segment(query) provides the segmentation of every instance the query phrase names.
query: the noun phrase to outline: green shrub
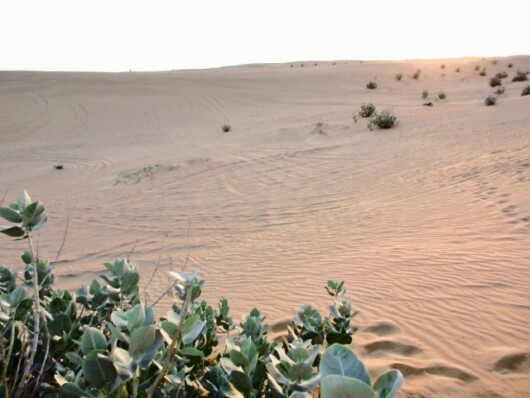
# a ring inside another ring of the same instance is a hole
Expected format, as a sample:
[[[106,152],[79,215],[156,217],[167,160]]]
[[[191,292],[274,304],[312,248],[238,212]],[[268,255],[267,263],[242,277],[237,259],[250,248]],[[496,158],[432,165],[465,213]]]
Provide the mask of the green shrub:
[[[106,264],[107,273],[74,293],[55,289],[51,264],[38,258],[32,236],[46,221],[44,205],[23,192],[15,204],[0,208],[0,216],[14,225],[0,228],[0,232],[14,238],[27,240],[29,248],[21,257],[26,267],[21,275],[0,266],[0,397],[44,396],[49,397],[172,397],[179,398],[205,396],[216,397],[306,397],[320,389],[321,398],[337,397],[338,391],[349,396],[362,392],[372,396],[394,398],[404,379],[399,371],[393,370],[381,375],[373,385],[363,364],[354,353],[341,344],[350,344],[356,329],[350,325],[357,312],[352,311],[343,282],[328,281],[326,288],[333,300],[328,316],[323,317],[310,306],[302,306],[295,316],[287,338],[283,343],[269,342],[261,311],[254,309],[241,320],[239,334],[228,334],[236,327],[231,317],[227,300],[221,299],[217,309],[200,299],[205,282],[198,278],[198,271],[191,273],[169,273],[176,280],[165,293],[174,297],[174,302],[167,314],[155,321],[154,307],[140,302],[140,277],[137,269],[122,258]],[[227,335],[224,349],[219,348],[218,331]]]
[[[521,95],[522,96],[530,95],[530,86],[527,86],[522,90]]]
[[[518,70],[516,73],[516,76],[513,77],[512,82],[519,82],[528,80],[528,76],[529,72],[523,72]]]
[[[428,98],[429,95],[428,90],[424,90],[422,93],[421,98],[424,99]]]
[[[439,92],[438,94],[438,98],[441,100],[445,100],[446,99],[446,95],[445,92],[441,91],[443,92]]]
[[[401,81],[403,76],[403,74],[401,73],[399,73],[395,75],[396,80]]]
[[[487,72],[486,74],[486,69],[482,69],[479,74],[481,76],[486,76]]]
[[[399,122],[397,118],[391,110],[385,110],[380,113],[375,113],[370,121],[368,125],[369,129],[372,130],[374,125],[382,129],[389,129],[397,125]]]
[[[222,131],[226,133],[231,131],[231,125],[227,124],[223,124],[221,127]]]
[[[412,76],[413,79],[418,80],[420,76],[421,71],[420,70],[419,68]]]
[[[372,103],[363,103],[360,108],[359,113],[360,116],[366,118],[370,117],[375,112],[376,108],[374,104]]]
[[[492,95],[488,95],[485,100],[485,104],[488,106],[494,106],[496,104],[497,98],[496,96]]]
[[[365,86],[369,89],[376,89],[377,87],[377,83],[373,81],[371,81]]]

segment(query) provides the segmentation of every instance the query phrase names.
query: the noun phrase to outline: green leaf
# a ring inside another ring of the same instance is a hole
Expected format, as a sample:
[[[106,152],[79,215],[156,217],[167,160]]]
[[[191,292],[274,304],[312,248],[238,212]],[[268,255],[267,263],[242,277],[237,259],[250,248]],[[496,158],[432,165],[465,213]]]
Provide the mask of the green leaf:
[[[182,349],[181,348],[180,353],[181,355],[189,357],[195,357],[202,358],[205,356],[204,355],[203,351],[200,350],[193,347],[186,347]]]
[[[31,202],[31,199],[28,193],[25,190],[19,194],[17,201],[18,207],[20,211],[23,211],[27,205],[28,206]]]
[[[1,217],[10,222],[16,223],[20,223],[22,222],[22,218],[20,214],[16,211],[8,207],[0,207],[0,217]]]
[[[139,328],[132,333],[130,338],[129,353],[131,357],[135,358],[139,357],[151,347],[155,340],[155,326],[152,325]]]
[[[301,362],[303,363],[297,363],[293,365],[289,368],[289,376],[292,380],[296,380],[297,381],[309,379],[312,375],[312,366],[308,364]]]
[[[145,320],[145,313],[144,306],[140,303],[141,304],[137,304],[128,312],[128,316],[127,325],[128,330],[132,332],[134,329],[139,327],[143,325]]]
[[[107,342],[105,337],[101,331],[93,327],[88,327],[84,332],[81,338],[80,344],[82,352],[86,355],[95,350],[107,350]]]
[[[84,377],[92,387],[98,388],[102,388],[113,382],[116,378],[117,372],[111,359],[101,354],[101,351],[95,350],[86,355],[84,359],[82,368]]]
[[[321,398],[376,398],[376,392],[360,380],[349,377],[338,375],[331,375],[325,377],[321,380],[320,391]]]
[[[136,288],[139,280],[139,274],[135,272],[132,272],[125,274],[121,282],[121,290],[123,294],[127,294],[131,293],[134,288]]]
[[[48,218],[46,214],[41,214],[33,219],[32,221],[28,223],[28,226],[32,228],[34,230],[38,230],[47,222]]]
[[[395,397],[401,386],[403,382],[403,375],[397,370],[392,370],[385,373],[379,377],[373,387],[377,394],[377,398],[391,398]]]
[[[185,320],[183,325],[181,335],[182,342],[186,345],[192,343],[198,336],[201,332],[206,322],[201,320],[200,319],[199,315],[194,315]]]
[[[320,373],[322,378],[331,375],[340,375],[349,377],[360,380],[364,383],[369,386],[371,385],[371,379],[363,363],[358,359],[354,353],[344,346],[339,344],[334,344],[328,348],[323,355],[320,362]]]
[[[67,352],[65,355],[68,360],[72,363],[79,366],[82,365],[83,361],[81,357],[75,352]]]
[[[72,323],[70,319],[67,315],[59,313],[55,315],[53,320],[48,323],[48,328],[51,335],[58,336],[62,336],[63,332],[68,334],[72,327]]]
[[[22,215],[23,221],[28,224],[35,220],[36,218],[44,212],[44,205],[39,201],[30,204],[23,210]]]
[[[250,379],[245,373],[240,371],[235,370],[230,373],[229,381],[233,384],[235,388],[241,392],[246,396],[248,396],[252,390],[252,384]]]
[[[31,264],[33,260],[33,256],[32,255],[29,251],[25,251],[22,255],[21,258],[23,262],[27,265],[29,265]]]
[[[23,228],[16,226],[12,226],[14,227],[0,227],[0,233],[3,233],[11,237],[24,237],[26,233]]]
[[[67,383],[63,385],[62,385],[59,391],[59,398],[80,398],[91,397],[76,384],[72,383]]]
[[[27,293],[25,288],[22,286],[17,286],[11,293],[9,297],[9,303],[12,308],[16,308],[26,297]]]

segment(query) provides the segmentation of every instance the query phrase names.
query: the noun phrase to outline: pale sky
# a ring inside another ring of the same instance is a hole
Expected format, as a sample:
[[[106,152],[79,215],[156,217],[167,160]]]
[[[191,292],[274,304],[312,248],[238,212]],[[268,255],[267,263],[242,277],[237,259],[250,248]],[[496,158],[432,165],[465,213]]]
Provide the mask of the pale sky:
[[[464,56],[530,55],[528,20],[530,5],[527,0],[482,1],[454,0],[439,1],[419,0],[342,0],[303,1],[275,0],[259,1],[245,0],[144,0],[0,0],[0,70],[74,70],[97,71],[156,70],[202,68],[251,63],[285,62],[301,60],[363,59],[368,60],[457,57]]]

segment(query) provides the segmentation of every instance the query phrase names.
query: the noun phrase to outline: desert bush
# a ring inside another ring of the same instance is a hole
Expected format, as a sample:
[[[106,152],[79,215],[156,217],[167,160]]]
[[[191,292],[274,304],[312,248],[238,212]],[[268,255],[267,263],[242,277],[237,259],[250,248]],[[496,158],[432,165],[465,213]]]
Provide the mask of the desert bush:
[[[508,68],[511,68],[515,65],[512,63],[508,63],[507,67],[508,65]]]
[[[424,90],[421,95],[421,98],[424,99],[428,98],[429,95],[428,90]]]
[[[440,67],[441,69],[445,69],[446,65],[445,64],[441,64]]]
[[[441,100],[445,100],[446,98],[446,93],[442,91],[443,92],[439,92],[438,94],[438,98]]]
[[[462,72],[461,71],[461,69],[460,68],[456,68],[455,72],[458,73]]]
[[[368,117],[372,116],[376,109],[375,105],[372,103],[363,103],[360,108],[359,113],[360,116],[364,118],[368,118]]]
[[[512,80],[512,82],[519,82],[528,80],[528,76],[529,72],[523,72],[518,70]]]
[[[399,73],[395,75],[396,80],[401,81],[403,76],[403,74],[401,73]]]
[[[497,96],[501,96],[501,95],[505,94],[505,88],[502,86],[498,88],[495,92],[495,93]]]
[[[226,133],[231,131],[231,125],[227,124],[223,124],[221,127],[222,131]]]
[[[495,105],[497,101],[497,97],[493,95],[488,95],[485,100],[485,104],[488,106],[491,106]]]
[[[419,68],[412,76],[413,79],[418,80],[420,76],[421,71],[420,70]]]
[[[527,86],[522,90],[521,95],[522,96],[530,95],[530,86]]]
[[[481,76],[486,76],[487,72],[486,74],[486,69],[482,69],[479,74]]]
[[[497,75],[489,79],[489,85],[492,87],[500,86],[502,83],[502,79]]]
[[[373,81],[371,81],[365,86],[369,89],[376,89],[377,87],[377,83]]]
[[[505,71],[501,71],[503,72],[497,72],[495,76],[501,79],[507,78],[508,76],[507,72]]]
[[[478,65],[477,64],[474,68],[475,71],[479,71],[480,70],[480,66]]]
[[[333,299],[328,316],[323,317],[310,306],[302,306],[294,319],[287,338],[283,343],[269,342],[261,311],[254,309],[239,323],[240,334],[229,334],[235,327],[226,299],[221,299],[216,309],[199,298],[206,283],[198,278],[198,271],[191,273],[169,272],[176,282],[165,292],[175,298],[170,310],[155,322],[154,307],[140,302],[140,278],[137,268],[122,258],[106,264],[107,273],[74,293],[55,288],[51,264],[37,257],[32,233],[47,222],[44,205],[23,192],[15,204],[0,208],[0,216],[14,225],[0,228],[0,232],[18,240],[27,240],[29,250],[22,255],[24,270],[22,275],[0,266],[0,397],[40,396],[68,398],[81,397],[199,397],[307,397],[318,389],[322,398],[337,397],[338,391],[351,397],[360,392],[373,396],[394,398],[404,379],[399,371],[393,370],[381,375],[373,385],[363,364],[353,352],[341,344],[349,344],[356,329],[350,325],[357,312],[352,311],[343,282],[329,280],[326,289]],[[225,347],[219,347],[218,333],[227,335]]]
[[[367,127],[371,130],[373,129],[373,126],[379,127],[381,129],[389,129],[395,126],[399,123],[398,119],[392,111],[388,110],[385,110],[380,113],[374,113],[374,114]]]

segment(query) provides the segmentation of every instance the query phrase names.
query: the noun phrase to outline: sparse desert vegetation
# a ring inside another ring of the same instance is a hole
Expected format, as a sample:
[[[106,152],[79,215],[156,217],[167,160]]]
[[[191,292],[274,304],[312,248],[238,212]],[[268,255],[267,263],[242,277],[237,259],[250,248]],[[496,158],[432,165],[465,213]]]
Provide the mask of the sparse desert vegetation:
[[[422,100],[423,99],[427,99],[429,95],[429,94],[428,90],[424,90],[421,95]]]
[[[226,133],[231,131],[231,127],[232,128],[230,124],[224,124],[221,126],[221,130]]]
[[[530,95],[530,86],[526,86],[523,90],[522,89],[521,96],[525,96]]]
[[[498,98],[494,95],[488,95],[485,100],[485,104],[488,106],[492,106],[496,105],[497,99]]]
[[[445,100],[447,97],[445,92],[442,91],[438,93],[438,98],[441,100]]]
[[[360,107],[359,114],[361,117],[366,118],[370,117],[373,115],[376,110],[376,108],[374,104],[372,103],[363,103]]]
[[[489,85],[492,87],[500,86],[502,83],[502,78],[496,75],[497,76],[491,77],[489,81]]]
[[[396,80],[401,81],[403,76],[403,74],[401,73],[397,73],[395,76]]]
[[[399,123],[397,116],[390,110],[384,110],[380,113],[374,113],[368,125],[369,129],[372,130],[374,126],[375,126],[381,129],[389,129],[394,127]]]
[[[479,74],[479,75],[483,77],[484,75],[485,77],[487,73],[485,68],[481,70]]]
[[[498,88],[495,92],[496,95],[499,96],[505,94],[505,87],[502,86]]]
[[[527,81],[528,79],[528,75],[530,72],[523,72],[519,70],[518,70],[512,80],[512,82],[518,82]]]
[[[421,71],[419,68],[412,76],[413,79],[418,80],[420,76],[421,72]]]
[[[377,88],[377,83],[375,81],[371,81],[365,86],[369,89],[373,89],[372,90]]]

